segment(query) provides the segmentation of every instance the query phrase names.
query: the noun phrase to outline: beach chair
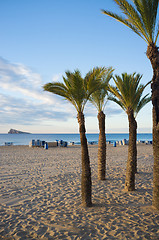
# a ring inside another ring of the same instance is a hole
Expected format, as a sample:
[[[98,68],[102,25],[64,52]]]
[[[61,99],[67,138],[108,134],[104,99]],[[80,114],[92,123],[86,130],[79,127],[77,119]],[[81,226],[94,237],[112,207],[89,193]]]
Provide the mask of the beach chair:
[[[35,147],[40,147],[41,145],[41,141],[38,139],[35,144],[37,146]]]
[[[116,142],[114,140],[113,145],[113,147],[116,147]]]
[[[13,142],[5,142],[5,146],[12,146],[13,144]]]
[[[127,145],[128,143],[129,142],[125,139],[122,140],[123,145]]]
[[[123,142],[121,141],[119,141],[119,145],[123,145]]]
[[[60,147],[67,147],[68,145],[68,143],[66,141],[62,141],[62,144],[61,142]]]
[[[46,141],[44,147],[46,149],[48,149],[48,143]]]
[[[33,138],[29,143],[29,147],[35,147],[35,140]]]
[[[58,146],[60,146],[60,148],[63,144],[63,140],[59,140],[58,142]]]
[[[45,146],[45,141],[41,141],[41,145],[40,143],[41,147],[43,147]]]

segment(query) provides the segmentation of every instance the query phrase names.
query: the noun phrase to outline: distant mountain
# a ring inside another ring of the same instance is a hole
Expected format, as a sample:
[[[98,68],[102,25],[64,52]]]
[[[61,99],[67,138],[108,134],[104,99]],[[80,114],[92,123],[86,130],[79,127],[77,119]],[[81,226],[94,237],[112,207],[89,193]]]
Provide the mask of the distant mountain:
[[[10,129],[8,132],[8,134],[31,134],[27,132],[23,132],[15,129]]]

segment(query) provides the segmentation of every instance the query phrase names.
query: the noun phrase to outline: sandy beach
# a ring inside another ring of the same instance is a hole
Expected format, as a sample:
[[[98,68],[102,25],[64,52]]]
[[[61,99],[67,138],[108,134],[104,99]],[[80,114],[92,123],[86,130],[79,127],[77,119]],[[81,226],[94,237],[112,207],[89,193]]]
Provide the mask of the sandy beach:
[[[123,191],[124,187],[128,146],[122,146],[114,147],[110,145],[107,146],[107,181],[97,181],[97,145],[89,146],[92,175],[92,193],[93,207],[84,209],[81,205],[80,187],[81,165],[81,151],[80,146],[70,146],[67,148],[51,148],[47,150],[40,148],[30,148],[27,146],[18,146],[0,147],[0,239],[12,240],[13,239],[19,239],[23,240],[28,239],[81,239],[85,240],[90,239],[124,239],[139,240],[150,239],[155,240],[159,239],[159,212],[151,207],[152,201],[153,160],[153,159],[152,145],[138,144],[138,169],[139,173],[136,176],[136,191],[128,193]]]

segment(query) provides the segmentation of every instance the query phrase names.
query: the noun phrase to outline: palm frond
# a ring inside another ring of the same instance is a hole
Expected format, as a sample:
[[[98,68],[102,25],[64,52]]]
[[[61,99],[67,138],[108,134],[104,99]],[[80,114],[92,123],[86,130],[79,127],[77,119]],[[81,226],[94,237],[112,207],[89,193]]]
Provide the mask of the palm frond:
[[[114,0],[115,4],[116,3],[123,14],[123,16],[110,12],[111,11],[102,10],[102,14],[103,13],[113,18],[122,23],[131,29],[149,44],[154,43],[156,43],[159,33],[158,29],[155,38],[157,13],[159,1],[157,0],[132,0],[134,4],[134,5],[130,4],[127,0]]]
[[[150,101],[151,98],[148,98],[148,95],[147,95],[142,98],[143,92],[145,88],[148,84],[144,85],[139,83],[142,77],[142,75],[135,73],[131,74],[123,73],[121,77],[117,75],[116,74],[114,78],[115,87],[113,86],[109,86],[109,90],[113,95],[113,99],[111,96],[111,100],[114,101],[119,105],[127,112],[131,109],[136,115],[145,104]]]
[[[138,35],[145,41],[148,43],[148,42],[145,36],[142,36],[142,35],[138,28],[136,28],[136,26],[132,24],[131,24],[129,20],[124,18],[124,17],[111,12],[110,11],[102,10],[102,13],[109,16],[113,18],[119,22],[123,23],[124,25],[128,27],[134,32]]]
[[[112,101],[116,103],[125,111],[126,111],[125,107],[120,100],[117,99],[119,98],[114,97],[111,95],[109,95],[108,98],[108,100]]]
[[[151,40],[151,42],[153,41],[154,37],[155,29],[155,25],[156,21],[157,11],[156,4],[154,4],[152,3],[157,1],[150,1],[152,2],[145,0],[141,1],[137,0],[134,0],[135,6],[136,4],[137,9],[140,14],[144,24],[145,28],[145,29],[147,32],[147,34]]]
[[[48,83],[43,86],[43,88],[44,90],[52,93],[63,97],[67,100],[73,104],[77,111],[78,109],[78,105],[74,98],[71,94],[68,87],[64,85],[65,84],[58,82],[54,82],[56,83]]]
[[[118,88],[111,85],[109,85],[109,91],[112,95],[109,96],[108,100],[109,100],[113,101],[113,97],[116,97],[114,98],[118,99],[119,102],[121,102],[122,107],[123,105],[122,109],[124,106],[124,110],[126,107],[126,103],[123,97]],[[111,100],[110,98],[111,96]]]
[[[69,83],[69,92],[72,97],[76,102],[76,104],[81,111],[81,107],[83,103],[85,96],[86,95],[85,90],[83,86],[83,79],[79,70],[76,70],[72,73],[66,72],[66,76],[68,76],[67,80]]]
[[[68,96],[68,92],[66,87],[63,83],[57,82],[53,83],[48,83],[43,86],[43,89],[46,91],[48,91],[57,95],[59,95],[66,98]]]
[[[78,69],[73,72],[67,71],[65,73],[66,77],[63,76],[63,83],[58,82],[50,83],[45,84],[43,87],[44,90],[63,97],[67,100],[72,103],[78,112],[83,112],[86,103],[93,92],[101,88],[100,78],[105,70],[105,68],[95,68],[89,72],[86,76],[85,78],[82,78],[80,71]]]
[[[98,69],[98,72],[96,77],[99,79],[101,87],[98,89],[91,95],[89,99],[92,104],[97,108],[98,112],[103,111],[106,104],[106,97],[108,90],[108,86],[109,82],[112,77],[112,74],[114,70],[112,67],[108,67],[110,68],[102,68]]]
[[[159,25],[158,27],[157,34],[156,35],[154,43],[156,45],[159,34]]]
[[[140,110],[148,103],[152,100],[152,97],[148,97],[149,94],[148,94],[144,96],[139,102],[136,108],[135,114],[135,118],[136,117]]]

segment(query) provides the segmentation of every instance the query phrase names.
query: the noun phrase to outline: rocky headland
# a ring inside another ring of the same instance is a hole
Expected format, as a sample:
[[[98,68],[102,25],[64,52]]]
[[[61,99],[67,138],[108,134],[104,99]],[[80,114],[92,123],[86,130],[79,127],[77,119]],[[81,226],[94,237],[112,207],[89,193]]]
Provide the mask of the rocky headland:
[[[21,131],[14,129],[10,129],[8,132],[8,134],[29,134],[31,133]]]

